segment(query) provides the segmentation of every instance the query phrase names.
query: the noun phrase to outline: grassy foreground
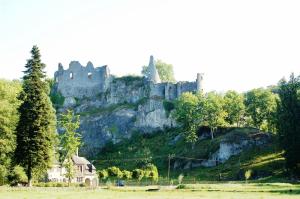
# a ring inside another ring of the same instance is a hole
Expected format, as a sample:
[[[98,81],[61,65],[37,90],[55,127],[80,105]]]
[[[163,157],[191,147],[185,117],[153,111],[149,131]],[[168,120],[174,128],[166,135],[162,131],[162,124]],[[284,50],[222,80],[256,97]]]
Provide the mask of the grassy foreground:
[[[44,188],[37,187],[29,188],[20,188],[0,187],[0,198],[11,199],[9,198],[30,199],[40,198],[71,199],[76,199],[83,198],[87,199],[92,198],[110,199],[119,198],[134,198],[155,199],[168,198],[172,199],[191,198],[207,198],[241,199],[239,198],[248,199],[273,199],[282,198],[286,199],[293,198],[300,198],[300,185],[295,185],[284,183],[278,183],[262,184],[256,183],[258,184],[206,184],[186,185],[182,187],[184,189],[175,189],[175,187],[167,187],[169,186],[160,187],[160,191],[146,191],[150,188],[158,188],[156,187],[124,187],[120,188],[114,187],[106,188],[106,187],[94,189],[80,188],[50,188],[52,187]]]

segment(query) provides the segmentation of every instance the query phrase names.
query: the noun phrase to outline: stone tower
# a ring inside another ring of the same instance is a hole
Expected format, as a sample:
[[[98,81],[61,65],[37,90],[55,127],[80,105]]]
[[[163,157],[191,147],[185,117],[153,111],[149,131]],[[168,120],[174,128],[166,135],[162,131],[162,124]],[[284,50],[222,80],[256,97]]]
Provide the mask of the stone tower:
[[[196,79],[197,87],[197,92],[203,92],[203,79],[204,73],[197,73],[197,81]]]
[[[154,57],[151,54],[149,63],[148,68],[148,77],[147,77],[149,81],[152,81],[154,83],[159,83],[161,82],[159,76],[158,72],[155,65]]]

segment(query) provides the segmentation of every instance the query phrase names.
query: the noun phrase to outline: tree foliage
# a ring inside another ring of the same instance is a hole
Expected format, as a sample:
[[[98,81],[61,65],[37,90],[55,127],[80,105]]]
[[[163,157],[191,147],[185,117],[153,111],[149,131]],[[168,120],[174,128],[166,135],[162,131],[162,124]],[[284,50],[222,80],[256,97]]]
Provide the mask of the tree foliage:
[[[254,89],[250,91],[245,94],[245,99],[246,111],[247,115],[250,119],[250,125],[252,125],[257,128],[260,129],[267,131],[274,131],[275,120],[276,106],[276,98],[277,98],[276,94],[272,93],[270,90],[266,89],[258,88],[260,89]]]
[[[0,185],[5,183],[7,179],[7,174],[9,173],[9,169],[11,164],[11,160],[13,155],[13,151],[15,150],[15,131],[16,125],[18,121],[18,113],[17,109],[20,103],[17,97],[21,90],[21,83],[18,81],[14,81],[0,80],[0,138]]]
[[[222,96],[214,92],[209,92],[205,97],[205,99],[203,105],[203,110],[205,110],[201,113],[204,114],[204,124],[206,124],[211,130],[211,137],[213,140],[214,136],[214,133],[220,125],[221,126],[225,126],[226,123],[225,118],[227,116],[227,112],[224,109],[224,102]]]
[[[284,149],[284,155],[286,159],[286,165],[287,169],[291,172],[291,174],[300,176],[300,160],[299,156],[300,152],[300,77],[294,77],[294,74],[292,74],[289,81],[281,80],[279,84],[279,88],[278,92],[279,94],[280,100],[278,100],[277,115],[277,124],[279,139],[282,149]]]
[[[123,174],[121,170],[117,167],[114,166],[112,167],[107,168],[108,175],[111,177],[115,177],[120,179],[121,178],[123,177]]]
[[[108,174],[107,170],[103,169],[103,170],[98,171],[98,176],[100,180],[106,180],[104,179],[108,178]]]
[[[144,171],[140,169],[134,169],[132,172],[132,176],[133,178],[139,180],[137,181],[141,181],[144,176]]]
[[[31,59],[27,60],[27,64],[25,65],[26,71],[24,72],[22,89],[22,91],[17,99],[23,100],[18,110],[20,117],[16,130],[17,131],[16,142],[17,144],[15,152],[15,157],[16,163],[24,167],[28,178],[28,184],[30,187],[33,173],[35,172],[39,173],[44,172],[51,166],[54,148],[56,133],[56,116],[50,100],[48,96],[49,92],[48,85],[45,80],[45,74],[44,70],[45,66],[41,61],[41,56],[37,46],[33,46],[31,53],[32,54]]]
[[[183,133],[185,138],[187,142],[191,143],[195,143],[197,140],[197,130],[198,126],[202,124],[204,114],[202,114],[203,112],[203,108],[201,105],[201,97],[200,95],[198,96],[188,92],[185,93],[184,93],[176,100],[175,104],[176,110],[173,116],[174,116],[177,121],[181,124],[184,132]]]
[[[157,60],[155,64],[161,81],[164,82],[174,82],[176,81],[174,75],[173,66],[172,64],[168,64],[164,62],[161,60]],[[141,74],[147,77],[149,74],[148,70],[148,66],[143,66]]]
[[[8,177],[9,181],[12,186],[15,186],[20,183],[24,184],[25,183],[29,180],[28,179],[24,170],[24,168],[18,165],[14,167],[13,167]]]
[[[136,163],[137,167],[143,167],[148,164],[151,163],[152,159],[152,154],[151,150],[147,147],[142,147],[142,145],[140,149],[138,149],[138,150],[134,155],[134,156],[136,159]]]
[[[123,175],[122,178],[124,179],[128,179],[127,180],[132,178],[132,172],[130,171],[124,170],[122,171]]]
[[[72,156],[75,155],[81,143],[80,140],[81,140],[81,136],[80,135],[77,131],[80,125],[79,115],[75,116],[74,117],[73,111],[69,110],[67,110],[67,112],[61,115],[59,122],[60,127],[65,131],[61,134],[60,139],[61,153],[60,162],[62,162],[66,168],[66,176],[69,180],[69,184],[70,183],[75,174],[74,167],[72,159]]]
[[[223,107],[224,104],[222,96],[213,92],[211,92],[205,95],[201,93],[196,94],[188,93],[183,93],[178,99],[175,104],[176,108],[174,115],[175,119],[181,124],[184,132],[184,136],[187,142],[193,143],[197,141],[197,131],[199,127],[204,125],[209,127],[211,130],[211,136],[213,139],[213,133],[218,126],[226,125],[225,118],[227,115]]]
[[[225,119],[227,123],[228,123],[231,125],[235,125],[238,127],[240,126],[244,116],[245,112],[244,97],[243,95],[238,93],[235,91],[227,91],[224,97],[224,109],[227,113],[227,115]]]
[[[143,169],[144,171],[144,175],[145,177],[150,179],[151,181],[155,182],[157,181],[159,176],[157,167],[153,164],[147,164]]]

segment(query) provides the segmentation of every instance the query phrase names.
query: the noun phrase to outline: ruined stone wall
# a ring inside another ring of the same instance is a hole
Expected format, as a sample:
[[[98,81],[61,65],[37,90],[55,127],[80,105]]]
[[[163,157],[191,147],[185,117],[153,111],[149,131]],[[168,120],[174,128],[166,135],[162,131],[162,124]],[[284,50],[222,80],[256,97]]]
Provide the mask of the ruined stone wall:
[[[72,61],[69,65],[68,69],[64,70],[62,65],[60,63],[57,71],[56,71],[54,75],[55,81],[57,85],[57,91],[61,93],[65,98],[72,97],[78,98],[89,97],[94,96],[106,90],[108,86],[110,78],[109,69],[105,66],[94,68],[93,64],[89,61],[86,67],[82,66],[78,61]]]

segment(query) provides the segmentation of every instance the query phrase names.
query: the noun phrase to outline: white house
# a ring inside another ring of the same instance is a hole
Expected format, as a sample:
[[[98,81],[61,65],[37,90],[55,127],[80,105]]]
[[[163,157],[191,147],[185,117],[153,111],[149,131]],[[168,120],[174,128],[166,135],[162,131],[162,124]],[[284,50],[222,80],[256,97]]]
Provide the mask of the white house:
[[[78,155],[74,155],[73,154],[72,159],[75,169],[75,177],[70,181],[73,183],[85,183],[86,186],[97,186],[98,184],[98,175],[97,177],[96,169],[93,164],[90,163],[87,159],[83,157],[79,157]],[[47,173],[47,179],[48,181],[57,182],[68,182],[68,179],[65,177],[66,171],[65,167],[61,166],[57,160],[53,165],[53,166]]]

